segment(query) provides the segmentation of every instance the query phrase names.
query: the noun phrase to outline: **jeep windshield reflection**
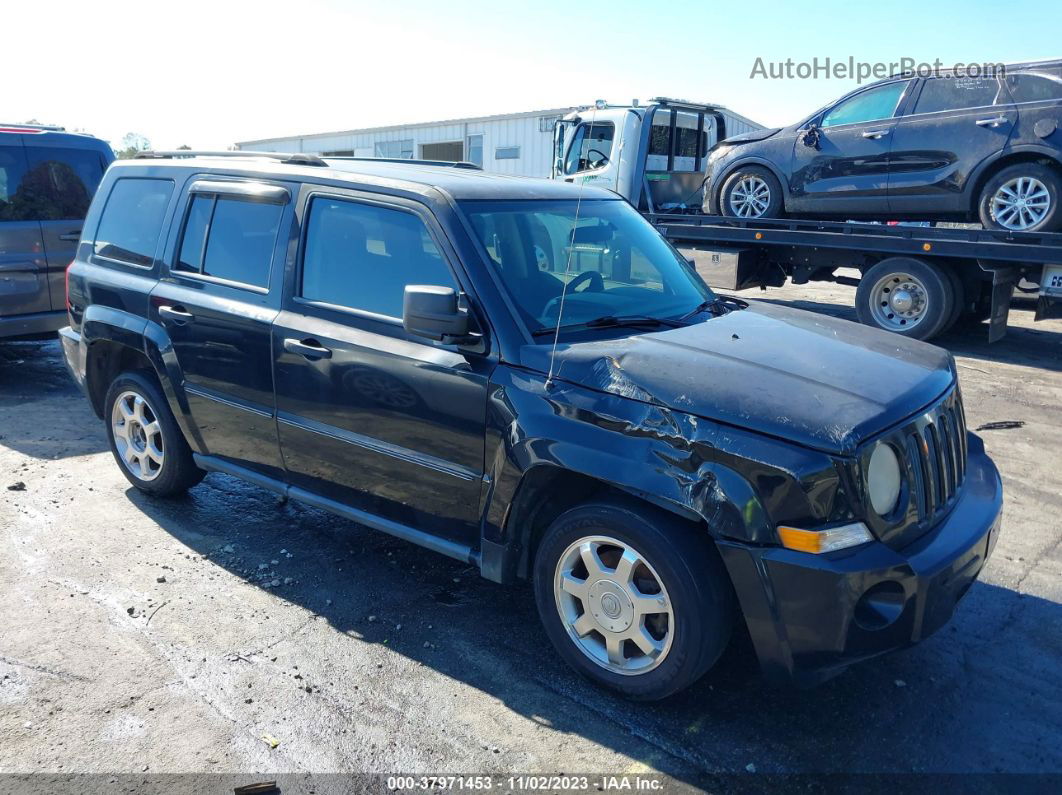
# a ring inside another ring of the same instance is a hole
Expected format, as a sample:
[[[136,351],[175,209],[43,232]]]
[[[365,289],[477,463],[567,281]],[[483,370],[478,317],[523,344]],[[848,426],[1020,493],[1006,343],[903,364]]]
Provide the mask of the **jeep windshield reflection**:
[[[483,202],[467,201],[461,204],[496,271],[532,335],[545,336],[555,328],[564,294],[562,328],[673,325],[716,297],[688,263],[624,200],[587,200]]]

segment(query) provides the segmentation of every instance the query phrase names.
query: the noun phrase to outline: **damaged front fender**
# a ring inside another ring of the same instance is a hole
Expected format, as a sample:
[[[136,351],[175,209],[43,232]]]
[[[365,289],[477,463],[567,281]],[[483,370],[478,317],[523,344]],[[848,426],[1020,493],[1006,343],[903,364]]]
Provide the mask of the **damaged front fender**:
[[[774,527],[780,522],[822,523],[839,514],[849,515],[840,470],[831,456],[669,408],[652,400],[651,395],[625,389],[619,372],[600,374],[614,381],[607,393],[556,379],[548,389],[543,375],[503,366],[494,371],[486,455],[490,481],[483,532],[484,572],[493,579],[509,579],[532,540],[529,516],[562,482],[547,475],[568,473],[625,492],[704,525],[713,537],[760,545],[775,543]]]

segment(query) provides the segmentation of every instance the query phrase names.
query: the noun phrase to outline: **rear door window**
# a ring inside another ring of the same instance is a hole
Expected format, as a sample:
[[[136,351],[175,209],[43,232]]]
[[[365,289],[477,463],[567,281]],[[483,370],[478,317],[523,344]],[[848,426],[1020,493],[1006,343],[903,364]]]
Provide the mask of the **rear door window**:
[[[94,251],[97,256],[143,267],[151,267],[174,186],[173,181],[167,179],[130,177],[116,180],[109,195],[97,230]]]
[[[926,79],[914,111],[917,114],[991,106],[997,103],[1001,94],[1001,86],[996,77],[980,78],[937,77]]]
[[[36,209],[36,220],[80,220],[84,219],[93,196],[103,176],[105,164],[101,154],[95,150],[60,147],[42,147],[26,146],[28,166],[25,182],[31,185],[40,202]]]
[[[284,205],[208,194],[194,194],[186,218],[176,269],[263,289],[268,287],[271,264],[284,209]]]

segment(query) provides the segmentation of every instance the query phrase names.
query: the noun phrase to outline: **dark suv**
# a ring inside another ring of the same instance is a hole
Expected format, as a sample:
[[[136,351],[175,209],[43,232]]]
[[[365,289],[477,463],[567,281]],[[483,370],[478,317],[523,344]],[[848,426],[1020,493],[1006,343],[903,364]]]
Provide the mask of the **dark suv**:
[[[819,315],[717,297],[647,221],[612,192],[541,180],[500,177],[459,168],[241,153],[242,157],[170,156],[119,162],[110,169],[93,204],[69,279],[70,326],[60,332],[68,366],[105,423],[115,460],[134,487],[159,496],[182,492],[211,471],[227,473],[476,566],[486,578],[503,583],[530,578],[546,633],[566,662],[598,682],[637,698],[657,699],[684,687],[709,670],[727,643],[734,620],[744,620],[767,676],[812,683],[860,659],[920,640],[943,625],[980,570],[997,537],[1002,501],[1000,478],[977,436],[967,432],[953,360],[940,348]]]
[[[107,143],[88,135],[67,133],[60,127],[0,124],[0,339],[51,336],[68,321],[64,301],[64,273],[73,258],[87,209],[103,174],[115,156]]]
[[[984,77],[967,77],[946,73],[930,77],[900,76],[862,87],[794,125],[736,136],[717,145],[708,156],[705,208],[708,213],[750,218],[772,218],[788,214],[826,218],[979,221],[987,228],[1014,231],[1054,231],[1062,228],[1062,61],[1010,65]]]

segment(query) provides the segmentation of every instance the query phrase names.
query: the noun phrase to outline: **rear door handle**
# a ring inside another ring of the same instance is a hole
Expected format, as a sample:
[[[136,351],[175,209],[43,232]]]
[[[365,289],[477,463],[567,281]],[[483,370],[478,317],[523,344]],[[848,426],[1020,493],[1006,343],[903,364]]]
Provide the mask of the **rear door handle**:
[[[977,126],[984,127],[997,127],[1009,122],[1009,119],[1005,116],[1001,115],[993,118],[979,119],[975,122]]]
[[[58,239],[61,241],[70,242],[77,242],[80,238],[82,230],[78,229],[70,232],[58,235]]]
[[[882,130],[869,130],[862,133],[862,137],[868,139],[873,139],[875,140],[880,139],[888,135],[890,131],[887,129]]]
[[[158,309],[160,317],[174,321],[174,322],[183,324],[194,320],[194,315],[183,308],[178,306],[160,305]]]
[[[284,349],[289,352],[298,354],[308,359],[330,359],[333,351],[321,345],[316,340],[310,339],[301,341],[296,339],[286,338],[283,343]]]

